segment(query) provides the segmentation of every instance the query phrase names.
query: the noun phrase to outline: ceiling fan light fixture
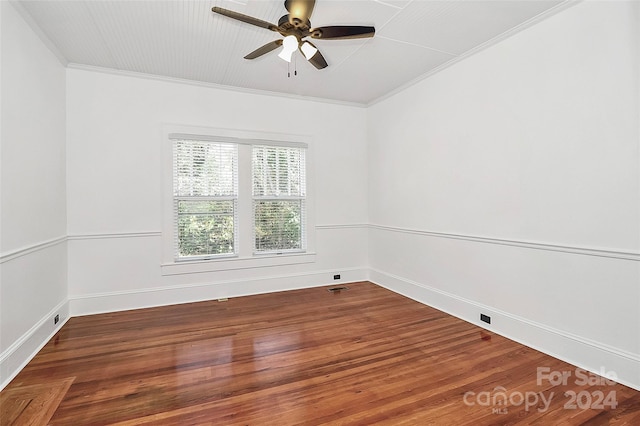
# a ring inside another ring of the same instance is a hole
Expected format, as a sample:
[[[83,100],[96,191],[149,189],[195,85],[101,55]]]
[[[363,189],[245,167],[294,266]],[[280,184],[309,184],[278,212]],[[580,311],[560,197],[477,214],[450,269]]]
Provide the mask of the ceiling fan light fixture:
[[[291,62],[291,58],[293,53],[297,50],[299,43],[297,37],[293,35],[289,35],[283,39],[283,48],[278,55],[280,58],[288,62]]]
[[[311,43],[304,41],[300,48],[306,59],[309,60],[318,52],[318,49],[314,47]]]

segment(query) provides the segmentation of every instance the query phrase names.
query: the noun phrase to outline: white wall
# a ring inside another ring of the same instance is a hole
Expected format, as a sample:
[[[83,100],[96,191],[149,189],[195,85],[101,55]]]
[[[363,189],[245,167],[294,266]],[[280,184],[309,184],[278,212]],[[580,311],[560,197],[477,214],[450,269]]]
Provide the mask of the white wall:
[[[28,26],[9,2],[0,2],[1,59],[0,134],[1,163],[0,282],[0,389],[13,376],[30,357],[67,318],[66,299],[67,295],[65,153],[65,69]],[[60,313],[61,321],[54,327],[54,315]]]
[[[626,382],[640,388],[640,327],[639,88],[639,6],[637,2],[585,2],[572,7],[369,108],[368,113],[369,165],[369,194],[371,230],[370,261],[372,280],[478,324],[480,311],[492,315],[491,329],[583,367],[613,370]]]
[[[229,91],[215,88],[69,68],[67,74],[68,186],[69,268],[69,292],[72,314],[88,313],[255,293],[331,283],[334,273],[340,273],[343,281],[367,279],[367,213],[366,152],[366,112],[364,108]],[[163,274],[162,259],[163,197],[171,196],[170,191],[163,191],[163,127],[167,124],[241,130],[266,133],[304,135],[310,137],[311,167],[315,205],[315,258],[313,263],[200,273]]]

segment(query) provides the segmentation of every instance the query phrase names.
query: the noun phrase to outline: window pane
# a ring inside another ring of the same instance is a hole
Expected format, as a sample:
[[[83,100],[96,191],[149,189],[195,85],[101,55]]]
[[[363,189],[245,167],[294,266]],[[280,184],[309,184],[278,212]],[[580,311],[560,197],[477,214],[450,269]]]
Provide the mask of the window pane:
[[[305,150],[301,148],[282,147],[272,146],[253,146],[253,153],[252,163],[253,171],[253,196],[282,197],[288,196],[299,197],[304,197],[306,192],[305,185]]]
[[[231,200],[223,201],[191,201],[179,200],[177,203],[178,257],[224,254],[234,254],[234,220],[235,202]]]
[[[232,144],[184,140],[176,140],[174,152],[174,196],[233,196],[237,194],[237,146]]]
[[[255,248],[257,252],[289,250],[302,249],[302,226],[303,204],[303,200],[288,200],[286,201],[255,201],[254,206],[255,228]]]

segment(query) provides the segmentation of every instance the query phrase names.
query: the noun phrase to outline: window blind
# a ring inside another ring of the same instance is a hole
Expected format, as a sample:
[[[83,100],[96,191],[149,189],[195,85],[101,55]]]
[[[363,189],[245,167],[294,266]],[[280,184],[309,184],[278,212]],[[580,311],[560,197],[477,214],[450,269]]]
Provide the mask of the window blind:
[[[235,254],[237,245],[237,231],[238,215],[237,211],[238,183],[238,153],[236,144],[184,139],[173,139],[173,146],[174,228],[176,239],[176,259],[208,258],[214,256]]]
[[[300,251],[305,249],[304,233],[305,219],[306,178],[306,169],[305,148],[261,145],[253,145],[252,150],[252,172],[253,194],[254,228],[254,252],[259,253],[271,252]]]

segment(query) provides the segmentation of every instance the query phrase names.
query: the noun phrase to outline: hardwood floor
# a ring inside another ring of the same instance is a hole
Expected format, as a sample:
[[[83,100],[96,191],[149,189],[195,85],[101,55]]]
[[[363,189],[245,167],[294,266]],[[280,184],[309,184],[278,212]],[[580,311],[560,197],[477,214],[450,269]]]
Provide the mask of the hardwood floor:
[[[2,393],[7,394],[28,386],[67,382],[71,383],[50,420],[50,425],[280,425],[309,424],[362,425],[381,424],[396,425],[591,424],[640,425],[640,392],[620,385],[603,383],[581,384],[583,373],[570,365],[369,283],[348,284],[349,290],[334,294],[325,287],[230,299],[225,302],[214,301],[72,318]],[[566,384],[551,385],[554,374],[570,374]],[[7,404],[2,404],[2,423],[15,418]],[[538,381],[538,367],[549,369]],[[583,374],[594,382],[599,377]]]

